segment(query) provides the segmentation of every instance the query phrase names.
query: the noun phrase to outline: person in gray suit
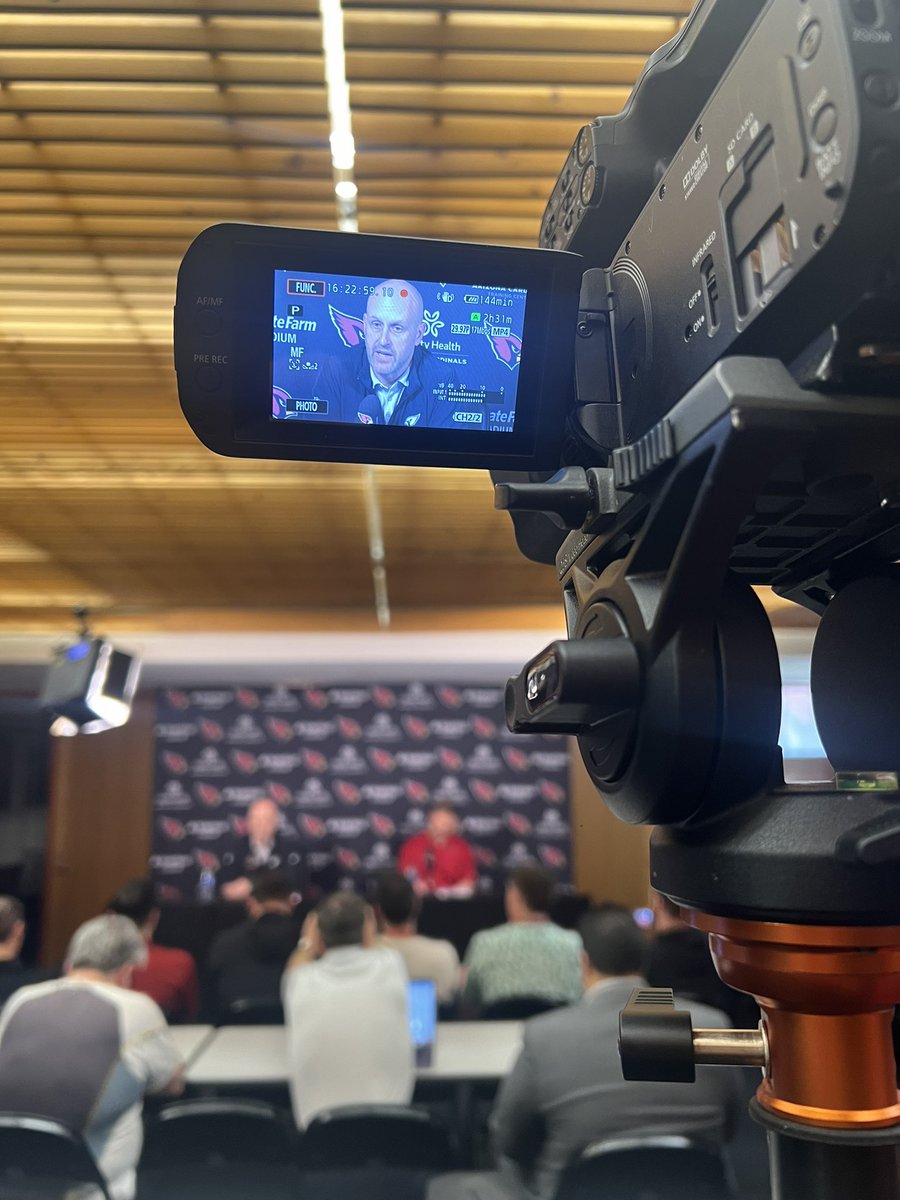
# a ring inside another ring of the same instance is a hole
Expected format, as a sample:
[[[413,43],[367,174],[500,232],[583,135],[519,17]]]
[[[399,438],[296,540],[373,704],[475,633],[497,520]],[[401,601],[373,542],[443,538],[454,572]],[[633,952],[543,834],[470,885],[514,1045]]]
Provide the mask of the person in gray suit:
[[[489,1173],[456,1173],[436,1178],[429,1187],[428,1200],[551,1200],[564,1167],[588,1144],[606,1138],[684,1134],[717,1147],[732,1135],[739,1105],[739,1086],[736,1068],[698,1067],[695,1084],[624,1081],[617,1048],[619,1013],[634,988],[647,985],[639,973],[645,950],[644,938],[627,911],[607,906],[587,913],[581,924],[584,995],[579,1003],[527,1021],[520,1056],[500,1090],[489,1122],[500,1170]],[[722,1012],[690,1001],[695,1028],[723,1028],[729,1025]]]

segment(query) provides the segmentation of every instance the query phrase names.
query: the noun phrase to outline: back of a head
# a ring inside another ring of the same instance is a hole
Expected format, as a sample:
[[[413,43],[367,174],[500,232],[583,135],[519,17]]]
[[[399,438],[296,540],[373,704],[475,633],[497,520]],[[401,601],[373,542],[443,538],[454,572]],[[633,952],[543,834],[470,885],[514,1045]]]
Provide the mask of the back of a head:
[[[78,928],[71,939],[66,955],[66,965],[69,970],[88,969],[108,974],[130,965],[141,965],[146,962],[147,952],[145,943],[134,921],[122,914],[108,913],[88,920]]]
[[[110,912],[126,916],[139,926],[143,926],[157,905],[155,886],[150,878],[132,879],[122,886],[107,906]]]
[[[0,943],[4,943],[10,940],[15,932],[18,923],[24,921],[24,910],[20,901],[12,896],[0,896]]]
[[[416,895],[410,882],[404,875],[394,871],[385,871],[378,878],[376,894],[376,904],[388,925],[398,926],[405,924],[415,917],[417,910]]]
[[[579,923],[579,930],[587,957],[594,970],[605,976],[637,975],[641,971],[646,945],[644,937],[627,910],[610,907],[604,907],[590,910]]]
[[[362,945],[367,906],[363,898],[353,892],[345,891],[335,893],[325,898],[317,907],[318,928],[321,939],[326,950]]]
[[[256,873],[252,880],[251,896],[260,906],[270,903],[285,904],[290,904],[292,892],[290,884],[286,877],[276,870],[264,870]]]
[[[518,892],[530,913],[548,915],[555,887],[555,881],[553,875],[543,867],[536,864],[527,864],[514,869],[507,878],[507,886],[514,887]]]

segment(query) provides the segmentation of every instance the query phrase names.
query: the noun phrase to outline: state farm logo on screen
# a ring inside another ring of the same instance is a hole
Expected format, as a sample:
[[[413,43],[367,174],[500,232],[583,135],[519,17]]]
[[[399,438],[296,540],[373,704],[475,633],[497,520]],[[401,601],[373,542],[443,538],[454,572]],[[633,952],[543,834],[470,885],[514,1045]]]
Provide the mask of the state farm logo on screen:
[[[568,865],[568,858],[566,854],[556,846],[544,845],[538,845],[538,854],[540,859],[544,865],[552,869],[559,870],[565,869]]]
[[[508,868],[533,863],[533,856],[527,844],[521,841],[516,841],[511,844],[503,859],[503,865]]]
[[[428,722],[420,717],[411,715],[404,715],[401,719],[402,724],[408,736],[417,740],[422,740],[426,738],[430,735],[431,730]]]
[[[171,707],[178,710],[184,710],[188,708],[190,703],[188,695],[185,691],[178,689],[167,689],[164,694],[166,702]]]
[[[532,824],[530,820],[521,813],[513,812],[508,812],[505,816],[505,821],[508,827],[513,834],[519,837],[524,837],[529,835],[532,831]]]
[[[327,693],[321,689],[307,689],[301,693],[304,701],[308,707],[318,710],[322,710],[328,707],[329,701]]]
[[[335,857],[340,867],[345,870],[357,870],[360,865],[360,860],[359,856],[354,850],[344,847],[337,847],[335,850]]]
[[[196,863],[201,872],[205,872],[209,871],[214,873],[220,869],[221,861],[217,855],[207,850],[197,850],[194,855]]]
[[[461,691],[457,688],[445,686],[438,688],[437,693],[438,698],[444,707],[454,709],[459,708],[463,703],[463,696]]]
[[[435,799],[455,805],[464,805],[468,800],[468,795],[459,778],[454,775],[445,775],[435,789]]]
[[[393,855],[389,844],[382,841],[374,842],[369,853],[363,861],[362,866],[369,872],[380,871],[390,867],[393,859]]]
[[[282,808],[286,807],[292,801],[292,794],[291,789],[284,784],[276,781],[267,781],[265,785],[265,795],[272,800]]]
[[[503,747],[502,754],[504,759],[509,767],[516,771],[526,771],[532,763],[528,754],[522,750],[514,747]]]
[[[303,765],[306,769],[314,772],[320,774],[326,771],[329,765],[327,757],[320,751],[306,747],[301,752],[301,758]]]
[[[497,855],[492,849],[482,846],[473,846],[473,853],[477,865],[482,868],[489,868],[497,865]]]
[[[310,814],[301,814],[296,821],[297,827],[302,834],[308,837],[318,840],[324,838],[327,832],[327,828],[323,819],[317,816]]]
[[[331,793],[320,778],[313,776],[306,779],[300,789],[295,796],[296,805],[301,808],[331,808],[333,804],[333,798]]]
[[[220,723],[208,717],[203,717],[199,723],[199,730],[202,737],[206,740],[212,742],[218,742],[222,740],[224,736],[224,729]]]
[[[337,718],[338,732],[342,738],[350,740],[356,740],[362,737],[362,728],[359,722],[352,718],[342,715]]]
[[[375,704],[381,708],[392,708],[396,706],[397,702],[397,698],[395,693],[392,689],[382,686],[375,686],[372,691],[372,698]]]
[[[549,809],[543,812],[535,828],[536,835],[540,838],[547,838],[568,839],[570,835],[570,827],[557,810]]]
[[[434,698],[429,689],[419,682],[408,685],[399,698],[399,707],[404,710],[410,710],[414,709],[425,710],[434,709]]]
[[[188,759],[183,755],[175,751],[167,750],[162,753],[161,758],[162,763],[166,770],[174,774],[187,774],[189,767]]]
[[[472,730],[476,737],[484,739],[489,739],[495,737],[497,732],[497,727],[495,723],[481,714],[472,716],[471,721]]]
[[[259,707],[260,702],[258,693],[255,690],[247,688],[238,688],[235,693],[235,698],[238,704],[244,709],[253,710]]]
[[[230,753],[230,758],[233,765],[241,774],[249,775],[255,773],[259,768],[259,763],[256,755],[246,750],[235,750]]]
[[[466,769],[475,773],[499,773],[504,770],[502,762],[495,752],[491,744],[479,741],[475,746],[474,751],[467,760]]]
[[[232,744],[258,744],[266,740],[264,732],[253,716],[247,712],[238,716],[227,731],[228,742]]]
[[[346,780],[335,780],[332,785],[332,788],[336,799],[341,803],[347,806],[354,806],[360,803],[362,797],[362,793],[359,787],[351,782]]]
[[[193,791],[196,798],[203,806],[211,808],[219,806],[223,798],[221,790],[215,786],[207,782],[196,782],[193,787]]]
[[[418,780],[408,779],[403,784],[405,795],[410,804],[424,805],[430,800],[430,793],[429,789],[425,784]]]
[[[496,800],[497,791],[495,786],[488,781],[476,778],[469,780],[469,789],[473,798],[479,803],[484,804],[493,804]]]
[[[184,839],[188,833],[185,825],[182,821],[170,816],[163,816],[158,819],[157,824],[164,837],[170,841],[179,841]]]
[[[266,717],[265,726],[270,736],[277,742],[285,743],[291,740],[294,736],[294,729],[291,723],[282,717]]]
[[[558,783],[552,780],[543,779],[539,783],[539,790],[541,798],[547,803],[558,804],[562,804],[566,798],[566,793],[564,788]]]
[[[154,800],[154,806],[157,810],[170,809],[186,809],[192,806],[191,796],[186,792],[182,783],[178,780],[168,780],[162,791],[157,793]]]
[[[191,765],[191,770],[194,776],[224,776],[228,774],[228,765],[217,749],[211,746],[206,746]]]
[[[348,744],[343,744],[331,762],[331,769],[337,774],[367,774],[369,770],[368,765],[355,746]]]
[[[449,771],[457,771],[461,769],[463,765],[463,759],[459,751],[449,747],[442,746],[438,748],[438,761],[443,769]]]
[[[401,740],[403,735],[401,730],[388,713],[379,711],[373,718],[364,731],[367,740],[382,741],[394,741]]]
[[[367,756],[373,767],[378,771],[382,773],[388,773],[392,771],[396,768],[396,760],[393,754],[383,749],[373,747],[368,749]]]
[[[379,813],[372,813],[370,816],[370,821],[372,832],[380,838],[390,838],[395,834],[396,830],[395,823],[389,818],[383,814]]]
[[[299,708],[299,701],[296,695],[288,689],[282,686],[277,686],[262,697],[261,705],[263,710],[271,712],[296,712]]]

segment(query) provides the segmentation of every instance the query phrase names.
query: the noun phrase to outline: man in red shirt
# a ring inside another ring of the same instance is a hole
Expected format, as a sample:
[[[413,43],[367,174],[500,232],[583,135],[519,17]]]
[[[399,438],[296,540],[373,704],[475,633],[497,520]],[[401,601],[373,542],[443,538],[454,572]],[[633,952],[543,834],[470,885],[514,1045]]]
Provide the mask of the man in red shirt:
[[[430,894],[443,898],[471,896],[475,887],[477,875],[474,857],[468,843],[459,836],[459,822],[455,811],[449,804],[439,803],[430,811],[426,831],[411,837],[401,847],[398,859],[398,868],[412,883],[418,895]]]
[[[183,949],[155,945],[152,940],[160,915],[153,884],[150,879],[134,879],[125,884],[108,905],[109,911],[128,917],[137,925],[147,946],[147,961],[145,966],[133,968],[131,989],[149,995],[159,1006],[169,1021],[190,1022],[196,1018],[200,1007],[199,989],[196,966],[192,955]]]

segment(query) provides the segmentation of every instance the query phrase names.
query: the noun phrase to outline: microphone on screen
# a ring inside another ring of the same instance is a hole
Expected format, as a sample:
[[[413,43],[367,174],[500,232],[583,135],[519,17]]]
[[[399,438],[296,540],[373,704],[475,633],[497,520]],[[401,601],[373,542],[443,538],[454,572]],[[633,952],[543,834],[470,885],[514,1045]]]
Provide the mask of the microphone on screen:
[[[425,877],[429,877],[433,874],[435,866],[435,858],[434,851],[430,848],[425,850],[424,859]]]

